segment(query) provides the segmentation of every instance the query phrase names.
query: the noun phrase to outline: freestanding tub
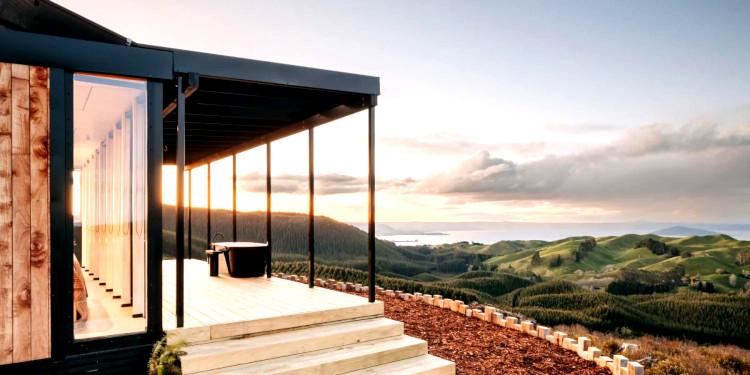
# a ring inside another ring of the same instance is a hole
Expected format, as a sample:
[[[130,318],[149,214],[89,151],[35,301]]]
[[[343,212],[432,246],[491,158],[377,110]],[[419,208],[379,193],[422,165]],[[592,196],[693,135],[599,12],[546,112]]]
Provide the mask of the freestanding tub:
[[[233,277],[259,277],[265,275],[266,255],[268,247],[268,243],[245,242],[220,242],[212,244],[213,250],[227,253],[227,257],[229,273]]]

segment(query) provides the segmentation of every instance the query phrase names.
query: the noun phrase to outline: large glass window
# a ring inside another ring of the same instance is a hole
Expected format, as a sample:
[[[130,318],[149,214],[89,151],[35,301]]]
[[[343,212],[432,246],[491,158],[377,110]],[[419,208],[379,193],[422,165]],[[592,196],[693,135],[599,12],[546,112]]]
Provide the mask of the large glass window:
[[[75,172],[73,205],[77,241],[81,251],[74,256],[74,282],[75,339],[105,336],[144,331],[146,326],[146,192],[146,131],[146,81],[76,73],[74,77],[74,166]]]

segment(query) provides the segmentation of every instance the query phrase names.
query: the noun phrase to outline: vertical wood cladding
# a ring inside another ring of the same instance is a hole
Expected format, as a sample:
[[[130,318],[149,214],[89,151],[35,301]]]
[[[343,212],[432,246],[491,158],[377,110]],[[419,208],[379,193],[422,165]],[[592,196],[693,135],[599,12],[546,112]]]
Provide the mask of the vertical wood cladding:
[[[46,358],[50,356],[50,252],[49,233],[50,229],[49,196],[49,102],[48,69],[17,64],[0,63],[0,365]]]

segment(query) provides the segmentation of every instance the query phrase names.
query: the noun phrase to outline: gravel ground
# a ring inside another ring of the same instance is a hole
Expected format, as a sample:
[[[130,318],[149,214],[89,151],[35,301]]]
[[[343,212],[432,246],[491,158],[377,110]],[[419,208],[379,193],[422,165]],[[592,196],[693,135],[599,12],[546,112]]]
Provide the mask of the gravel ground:
[[[385,302],[385,317],[404,322],[407,335],[420,338],[428,342],[429,353],[456,362],[458,374],[563,374],[608,375],[609,371],[581,358],[576,354],[541,339],[524,334],[520,332],[475,319],[462,317],[455,312],[424,304],[404,301],[398,298],[381,295],[377,297]]]

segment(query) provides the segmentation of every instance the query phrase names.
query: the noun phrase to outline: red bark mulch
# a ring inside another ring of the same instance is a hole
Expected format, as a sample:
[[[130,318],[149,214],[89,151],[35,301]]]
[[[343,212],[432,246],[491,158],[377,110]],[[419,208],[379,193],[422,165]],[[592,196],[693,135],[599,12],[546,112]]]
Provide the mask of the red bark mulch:
[[[427,341],[430,354],[456,362],[457,374],[567,374],[606,375],[610,374],[609,369],[597,367],[594,362],[582,359],[576,354],[546,341],[511,329],[497,326],[491,323],[472,318],[463,317],[452,311],[420,303],[404,301],[398,298],[380,295],[377,297],[385,302],[385,317],[404,322],[406,334]]]

